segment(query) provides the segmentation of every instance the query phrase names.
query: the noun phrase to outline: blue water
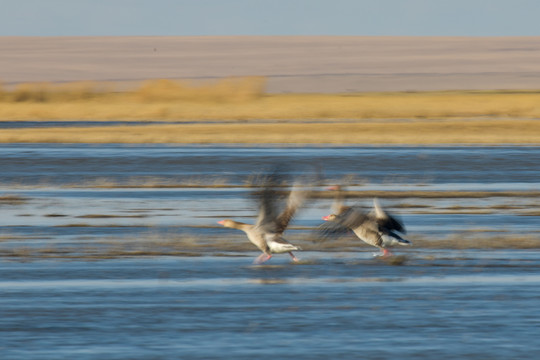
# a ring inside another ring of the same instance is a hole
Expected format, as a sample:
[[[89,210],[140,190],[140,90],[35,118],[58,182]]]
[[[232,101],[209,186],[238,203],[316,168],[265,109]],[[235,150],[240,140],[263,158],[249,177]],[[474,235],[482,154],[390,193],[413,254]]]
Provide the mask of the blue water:
[[[35,145],[0,145],[0,193],[21,196],[28,201],[16,206],[2,206],[3,215],[2,228],[5,233],[20,236],[42,237],[46,240],[53,236],[56,241],[73,241],[74,237],[101,237],[123,233],[131,235],[141,231],[152,231],[159,234],[185,232],[216,236],[223,233],[221,228],[194,229],[193,226],[214,226],[218,220],[229,217],[248,222],[256,215],[256,206],[250,194],[251,190],[234,186],[248,184],[252,177],[278,165],[292,176],[304,176],[321,183],[320,190],[326,185],[344,182],[359,190],[424,191],[538,191],[540,187],[540,148],[536,147],[319,147],[174,146],[166,145]],[[520,235],[538,231],[537,217],[529,215],[540,211],[536,199],[522,198],[454,199],[384,199],[382,204],[402,216],[410,233],[435,239],[461,232],[483,229]],[[295,226],[316,227],[322,216],[327,215],[331,203],[330,199],[313,202],[297,216]],[[484,212],[477,213],[448,211],[456,207],[473,207]],[[426,208],[394,207],[405,203],[422,206]],[[214,184],[226,184],[230,188],[204,188]],[[167,185],[173,188],[151,188],[142,185]],[[95,214],[109,215],[111,218],[90,218]],[[355,201],[364,206],[371,206],[371,201]],[[186,184],[199,185],[203,188],[188,188]],[[501,210],[493,210],[492,206],[499,206]]]
[[[474,252],[450,252],[446,254],[430,254],[430,260],[423,260],[421,252],[411,256],[411,264],[403,266],[389,266],[362,255],[338,254],[306,254],[317,261],[307,265],[289,265],[285,259],[277,259],[272,266],[250,267],[250,257],[159,258],[111,260],[95,262],[64,262],[0,263],[2,297],[0,301],[1,347],[3,359],[162,359],[275,358],[326,359],[331,358],[408,359],[459,358],[482,359],[535,358],[540,355],[540,345],[536,340],[540,323],[537,307],[540,296],[540,253],[499,251],[479,260]]]
[[[540,176],[540,148],[536,147],[390,147],[283,147],[139,145],[17,145],[0,145],[0,183],[37,184],[67,184],[104,179],[124,182],[149,178],[165,178],[172,183],[192,179],[210,183],[216,180],[225,181],[231,184],[243,184],[250,175],[267,170],[278,164],[293,175],[315,173],[329,181],[340,181],[345,175],[370,183],[416,184],[420,183],[479,184],[524,184],[537,183]]]
[[[328,184],[347,182],[360,190],[538,191],[540,183],[540,147],[288,147],[109,145],[13,145],[0,145],[0,194],[21,197],[19,202],[0,201],[0,359],[348,359],[498,359],[539,357],[540,250],[430,250],[415,247],[400,251],[406,261],[400,266],[373,258],[371,249],[298,252],[302,264],[292,265],[287,255],[275,255],[266,266],[250,265],[258,252],[203,250],[195,257],[163,253],[159,256],[76,257],[91,250],[106,256],[106,244],[117,243],[129,249],[130,241],[159,246],[160,241],[182,241],[186,235],[215,248],[220,241],[247,241],[238,233],[215,224],[226,216],[251,223],[257,211],[249,189],[241,187],[255,175],[278,164],[293,176],[316,176],[320,192]],[[384,206],[401,216],[408,229],[407,237],[433,240],[464,237],[468,232],[480,237],[540,237],[538,198],[519,197],[457,198],[410,198],[380,199]],[[298,215],[287,234],[304,234],[321,223],[321,216],[328,214],[332,199],[311,201]],[[47,250],[39,256],[23,256],[34,249]],[[227,188],[204,187],[215,183],[231,185]],[[58,251],[53,259],[47,259],[48,250]],[[349,199],[368,207],[371,201]],[[168,188],[146,187],[155,184],[173,186]],[[203,186],[190,189],[185,183]]]

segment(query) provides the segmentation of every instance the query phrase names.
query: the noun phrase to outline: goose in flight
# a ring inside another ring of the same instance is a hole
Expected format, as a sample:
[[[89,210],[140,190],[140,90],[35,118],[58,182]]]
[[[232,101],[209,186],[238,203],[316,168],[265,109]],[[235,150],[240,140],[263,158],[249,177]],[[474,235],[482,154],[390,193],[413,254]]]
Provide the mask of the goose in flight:
[[[322,218],[327,222],[319,227],[319,241],[324,241],[329,238],[344,235],[350,230],[361,240],[370,245],[381,249],[383,258],[391,255],[389,248],[399,245],[410,246],[411,242],[401,237],[398,233],[406,234],[405,226],[400,220],[383,210],[379,202],[376,198],[372,201],[374,206],[373,211],[367,213],[360,208],[344,205],[342,188],[339,186],[328,188],[337,191],[336,197],[332,209],[333,213]]]
[[[258,197],[259,203],[259,215],[254,225],[240,222],[229,219],[219,221],[217,222],[225,227],[237,229],[245,232],[250,242],[262,251],[262,254],[255,259],[254,264],[262,264],[271,258],[273,254],[284,253],[288,253],[291,257],[297,263],[298,259],[291,251],[302,250],[283,238],[283,234],[294,215],[305,199],[305,191],[301,190],[298,186],[293,186],[286,199],[280,197],[278,193],[271,184],[267,182],[264,188],[260,193]],[[280,207],[283,208],[280,213]]]

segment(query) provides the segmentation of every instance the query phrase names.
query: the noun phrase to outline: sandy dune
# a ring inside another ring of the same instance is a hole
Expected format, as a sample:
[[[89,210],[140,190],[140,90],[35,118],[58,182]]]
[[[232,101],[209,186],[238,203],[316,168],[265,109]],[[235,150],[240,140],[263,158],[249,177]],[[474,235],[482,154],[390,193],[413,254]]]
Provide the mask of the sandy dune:
[[[261,75],[268,77],[268,92],[334,92],[469,89],[540,89],[540,37],[467,38],[457,37],[341,37],[295,36],[291,37],[0,37],[0,81],[8,87],[20,82],[41,81],[108,80],[130,83],[152,78],[206,79],[230,76]]]

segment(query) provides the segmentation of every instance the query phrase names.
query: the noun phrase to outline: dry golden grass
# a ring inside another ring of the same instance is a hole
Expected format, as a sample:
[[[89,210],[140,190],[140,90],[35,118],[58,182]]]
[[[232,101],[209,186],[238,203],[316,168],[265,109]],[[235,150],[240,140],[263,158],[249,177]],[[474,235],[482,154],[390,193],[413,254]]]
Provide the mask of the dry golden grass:
[[[540,120],[519,120],[452,120],[438,121],[418,120],[406,122],[396,121],[382,122],[282,123],[208,124],[176,124],[133,126],[109,126],[82,128],[5,129],[0,132],[0,143],[168,143],[191,144],[224,143],[268,144],[456,144],[540,144]]]
[[[0,142],[125,143],[271,143],[294,144],[452,144],[536,144],[540,143],[540,121],[534,120],[540,117],[540,92],[532,91],[495,92],[491,91],[401,93],[329,94],[264,94],[265,79],[261,77],[223,79],[218,81],[193,83],[167,80],[155,80],[144,83],[137,89],[121,92],[114,92],[114,84],[89,82],[61,84],[23,84],[10,91],[0,91],[0,120],[140,120],[157,121],[238,120],[237,123],[208,123],[78,128],[4,129],[0,134]]]
[[[0,88],[0,101],[7,103],[58,103],[76,101],[86,101],[92,99],[99,99],[111,102],[123,102],[127,101],[146,102],[172,102],[181,101],[214,102],[226,101],[230,102],[252,100],[262,96],[264,92],[265,81],[264,77],[239,77],[235,78],[225,78],[214,81],[202,81],[196,82],[161,79],[149,80],[144,82],[137,88],[130,90],[119,91],[117,85],[113,82],[105,82],[85,81],[61,83],[49,83],[45,82],[33,83],[22,83],[17,85],[11,91]]]
[[[111,97],[114,93],[114,84],[105,82],[79,81],[81,82],[61,83],[48,83],[44,82],[36,83],[26,83],[18,84],[13,90],[9,91],[0,89],[0,101],[4,103],[49,103],[56,102],[85,101],[101,97]]]
[[[96,120],[192,120],[203,119],[222,120],[226,119],[241,120],[264,119],[282,120],[299,119],[427,119],[494,117],[501,118],[540,118],[540,91],[464,91],[400,93],[318,94],[265,94],[265,77],[247,77],[243,78],[231,78],[197,83],[167,80],[152,80],[144,83],[138,88],[121,92],[114,90],[118,87],[113,83],[83,82],[56,84],[44,83],[22,84],[10,91],[0,89],[0,120],[58,120],[73,119]]]
[[[174,102],[178,101],[199,102],[214,102],[218,103],[223,102],[242,102],[259,99],[264,93],[265,79],[262,77],[240,77],[238,78],[227,78],[216,81],[209,81],[196,84],[186,81],[176,81],[164,79],[145,81],[142,86],[134,91],[134,98],[139,101],[146,102]]]

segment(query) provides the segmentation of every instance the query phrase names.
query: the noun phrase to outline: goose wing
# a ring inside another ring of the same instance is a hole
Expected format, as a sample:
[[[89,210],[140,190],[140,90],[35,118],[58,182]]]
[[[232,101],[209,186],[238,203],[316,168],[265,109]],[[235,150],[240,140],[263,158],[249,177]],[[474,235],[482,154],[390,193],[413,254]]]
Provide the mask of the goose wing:
[[[392,232],[396,231],[401,233],[406,234],[406,230],[404,225],[402,221],[396,216],[390,214],[384,210],[382,208],[378,200],[374,198],[374,208],[375,220],[377,223],[380,231],[384,233]]]
[[[268,233],[275,233],[280,234],[284,232],[293,217],[306,198],[306,191],[301,189],[299,183],[294,184],[291,191],[287,192],[277,188],[284,185],[286,179],[284,174],[278,170],[264,178],[263,189],[259,194],[259,215],[255,225],[262,231]]]
[[[317,232],[316,241],[322,242],[328,240],[328,239],[342,236],[346,234],[351,230],[357,228],[370,219],[367,214],[359,208],[355,207],[345,207],[340,215],[336,215],[334,214],[332,219],[330,219],[318,227]]]
[[[303,203],[306,197],[306,192],[301,189],[296,185],[295,185],[289,194],[285,207],[276,219],[275,222],[277,232],[280,233],[284,232],[293,217],[298,209]]]
[[[328,188],[330,190],[336,191],[335,192],[335,196],[334,201],[332,205],[331,210],[333,214],[340,214],[346,208],[344,204],[344,201],[343,186],[339,185],[335,185]]]
[[[343,236],[347,234],[350,230],[346,227],[340,224],[333,221],[326,221],[318,227],[313,237],[313,242],[323,242],[332,239],[338,238]]]
[[[258,195],[259,207],[259,212],[258,217],[255,223],[255,226],[262,229],[270,229],[275,227],[275,221],[278,215],[278,211],[276,203],[277,192],[274,188],[266,186]]]
[[[261,195],[259,217],[255,225],[264,232],[269,233],[275,233],[279,234],[283,233],[298,209],[302,204],[305,198],[305,192],[296,187],[291,190],[286,200],[282,199],[279,194],[272,189],[264,189]],[[280,212],[278,211],[282,208],[284,209]]]
[[[335,216],[333,221],[338,223],[350,229],[354,229],[362,225],[365,221],[369,219],[368,215],[359,207],[344,207],[341,213]]]

